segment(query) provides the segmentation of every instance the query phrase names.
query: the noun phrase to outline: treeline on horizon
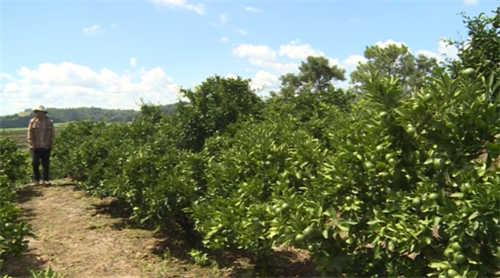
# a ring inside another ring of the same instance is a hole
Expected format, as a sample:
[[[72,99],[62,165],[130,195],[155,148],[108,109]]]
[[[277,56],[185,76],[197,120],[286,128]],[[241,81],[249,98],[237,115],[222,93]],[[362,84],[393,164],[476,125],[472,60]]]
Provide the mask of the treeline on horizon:
[[[100,121],[105,119],[109,122],[121,122],[123,121],[128,122],[134,120],[140,115],[140,111],[131,109],[107,109],[95,107],[62,108],[52,108],[48,107],[49,115],[52,120],[56,123],[62,123],[85,120]],[[9,128],[27,127],[29,121],[34,115],[31,109],[25,109],[23,112],[10,115],[0,116],[0,129]],[[163,113],[169,114],[174,112],[177,108],[177,102],[172,104],[160,105],[160,108]]]

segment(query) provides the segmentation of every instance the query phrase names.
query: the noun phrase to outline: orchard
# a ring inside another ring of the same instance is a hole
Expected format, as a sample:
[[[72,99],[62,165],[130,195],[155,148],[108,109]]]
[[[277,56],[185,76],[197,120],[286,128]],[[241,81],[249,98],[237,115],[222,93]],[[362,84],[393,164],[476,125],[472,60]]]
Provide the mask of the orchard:
[[[453,42],[459,49],[458,59],[439,64],[436,60],[424,56],[414,57],[405,46],[381,49],[376,46],[367,47],[365,55],[368,59],[350,75],[354,85],[349,91],[336,88],[332,81],[345,79],[343,70],[329,64],[325,57],[310,57],[302,63],[299,73],[282,76],[282,88],[263,101],[250,87],[249,80],[212,76],[192,90],[181,90],[188,103],[179,103],[176,113],[165,115],[153,104],[143,104],[140,118],[130,123],[108,125],[104,122],[87,121],[69,124],[56,140],[53,156],[53,169],[58,169],[57,176],[74,178],[82,190],[100,197],[113,196],[123,201],[132,211],[131,219],[166,229],[179,225],[192,240],[201,239],[207,248],[228,251],[239,249],[250,251],[255,255],[262,273],[272,275],[272,267],[267,260],[275,247],[286,246],[308,251],[322,277],[489,277],[500,274],[500,184],[499,167],[500,147],[498,139],[500,132],[500,7],[493,16],[463,17],[471,39],[467,42]],[[10,204],[9,187],[2,186],[0,198],[1,232],[12,236],[0,238],[0,251],[19,252],[25,247],[19,242],[25,232],[22,225],[6,228],[17,212]],[[20,160],[14,150],[2,162],[17,168]],[[390,71],[383,66],[384,58],[391,55],[407,62],[393,63]],[[2,185],[17,179],[2,167]],[[413,70],[403,70],[403,65],[413,64]],[[10,142],[1,141],[3,150]]]

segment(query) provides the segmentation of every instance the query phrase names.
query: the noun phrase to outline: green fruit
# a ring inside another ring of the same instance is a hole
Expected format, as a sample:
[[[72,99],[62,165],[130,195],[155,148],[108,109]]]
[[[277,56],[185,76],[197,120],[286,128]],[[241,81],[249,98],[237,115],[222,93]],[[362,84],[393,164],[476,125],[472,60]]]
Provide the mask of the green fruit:
[[[287,203],[283,203],[285,204],[282,204],[281,209],[283,211],[289,208],[289,205]]]
[[[445,165],[444,160],[440,158],[437,158],[433,160],[433,162],[435,169],[440,170],[442,170],[443,169]]]
[[[458,273],[456,270],[452,269],[448,269],[447,273],[448,277],[453,277],[459,274]]]
[[[365,162],[365,167],[368,169],[372,169],[374,166],[374,164],[370,162]]]
[[[389,153],[385,155],[385,159],[388,161],[394,157],[394,154],[393,153]]]
[[[282,211],[282,209],[281,208],[277,208],[275,211],[276,214],[280,214]]]
[[[312,252],[314,251],[314,246],[313,245],[309,245],[308,248],[309,251]]]
[[[438,194],[436,193],[430,193],[428,198],[431,200],[436,200],[438,198]]]
[[[426,95],[425,93],[424,99],[425,101],[429,101],[432,97],[433,96],[429,93],[427,93]]]
[[[460,253],[456,253],[454,257],[456,263],[459,264],[463,264],[466,260],[466,256],[465,258],[464,254]]]
[[[388,163],[389,161],[389,165],[390,163],[391,165],[396,163],[396,160],[394,158],[390,158],[392,159],[389,159]]]
[[[465,69],[459,72],[464,76],[469,76],[469,77],[473,76],[473,75],[475,72],[476,71],[472,68],[469,68]]]
[[[307,239],[312,239],[321,236],[321,232],[317,229],[314,228],[310,226],[303,231],[304,237],[305,235]]]
[[[454,256],[454,252],[451,248],[447,248],[446,250],[445,248],[444,255],[448,260],[452,260]]]
[[[407,129],[407,133],[411,135],[413,135],[415,132],[415,128],[410,124],[408,124]]]
[[[305,229],[304,229],[303,233],[306,238],[311,238],[315,233],[315,229],[312,227],[310,226]]]
[[[378,145],[376,148],[376,150],[380,152],[380,151],[384,150],[384,147],[382,145]]]
[[[345,198],[346,202],[350,202],[354,199],[350,196],[348,196]]]
[[[462,251],[462,248],[460,244],[456,242],[455,242],[450,245],[452,246],[450,246],[453,251],[458,252]]]
[[[305,236],[301,234],[299,234],[295,236],[295,242],[301,244],[299,243],[303,243],[305,239]]]
[[[413,206],[418,207],[419,207],[421,203],[421,199],[418,197],[417,197],[413,199],[412,202]]]

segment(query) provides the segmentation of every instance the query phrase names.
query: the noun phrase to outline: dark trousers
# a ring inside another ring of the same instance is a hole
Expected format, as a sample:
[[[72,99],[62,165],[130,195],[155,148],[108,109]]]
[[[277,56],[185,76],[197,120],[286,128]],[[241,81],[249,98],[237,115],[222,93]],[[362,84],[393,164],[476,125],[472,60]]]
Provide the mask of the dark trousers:
[[[49,149],[35,149],[31,151],[32,163],[34,177],[34,181],[40,181],[40,171],[39,167],[41,162],[43,170],[43,180],[49,180],[50,155],[51,150]]]

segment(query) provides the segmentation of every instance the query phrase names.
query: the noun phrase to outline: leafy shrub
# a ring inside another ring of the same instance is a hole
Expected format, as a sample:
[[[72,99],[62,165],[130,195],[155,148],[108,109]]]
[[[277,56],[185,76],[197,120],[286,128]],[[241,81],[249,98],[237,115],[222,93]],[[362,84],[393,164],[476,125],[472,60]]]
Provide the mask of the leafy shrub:
[[[20,211],[14,204],[16,200],[15,186],[20,182],[26,181],[27,176],[26,157],[17,147],[16,142],[9,138],[1,138],[0,141],[0,267],[2,262],[1,258],[6,255],[13,256],[20,256],[28,247],[26,241],[23,240],[25,236],[31,235],[26,223],[17,221]]]

